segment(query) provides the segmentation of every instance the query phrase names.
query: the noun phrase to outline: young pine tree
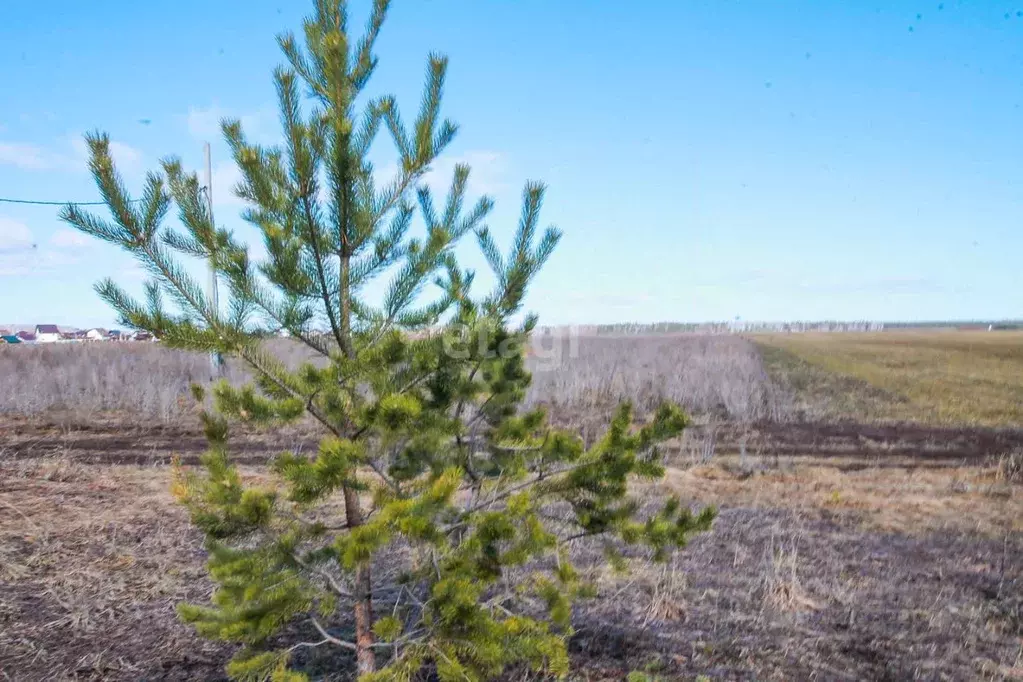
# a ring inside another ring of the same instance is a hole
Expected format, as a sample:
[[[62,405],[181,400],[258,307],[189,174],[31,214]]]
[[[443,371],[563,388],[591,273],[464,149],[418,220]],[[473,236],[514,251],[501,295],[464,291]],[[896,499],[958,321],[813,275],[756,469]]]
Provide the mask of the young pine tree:
[[[622,544],[644,545],[660,560],[712,521],[713,509],[694,515],[674,498],[642,521],[626,486],[631,476],[661,476],[657,444],[683,430],[687,420],[678,407],[664,404],[646,424],[636,429],[628,405],[621,406],[604,437],[587,450],[578,436],[549,428],[541,411],[519,409],[529,381],[522,350],[536,319],[514,322],[529,285],[560,239],[554,227],[537,233],[544,186],[526,184],[521,215],[509,252],[502,253],[483,222],[493,205],[488,197],[466,204],[469,167],[459,165],[439,206],[422,178],[456,135],[456,125],[439,114],[447,60],[430,56],[422,104],[412,125],[406,125],[392,96],[368,99],[363,93],[378,61],[373,51],[389,2],[377,0],[362,38],[351,37],[343,0],[319,0],[304,27],[304,49],[290,33],[278,38],[288,65],[274,72],[285,141],[274,148],[250,143],[237,119],[221,124],[243,178],[234,191],[249,204],[242,216],[261,232],[268,257],[258,264],[231,232],[214,224],[198,179],[172,158],[146,177],[142,197],[131,199],[111,159],[106,135],[88,135],[91,170],[112,216],[108,220],[67,205],[61,217],[73,226],[125,249],[152,274],[143,302],[133,299],[108,278],[96,287],[128,326],[152,332],[167,346],[236,357],[250,367],[256,383],[239,388],[220,381],[212,387],[213,408],[201,414],[210,445],[202,472],[179,472],[175,490],[206,537],[209,573],[217,588],[209,605],[181,604],[180,615],[206,637],[242,643],[227,672],[238,680],[304,680],[288,663],[304,647],[336,648],[341,666],[352,653],[361,680],[408,680],[427,667],[443,680],[486,680],[512,665],[558,675],[566,673],[571,601],[590,591],[571,562],[569,544],[581,537],[603,538],[611,561]],[[306,415],[322,426],[324,436],[315,455],[284,452],[269,464],[277,483],[264,486],[244,483],[228,452],[228,422],[284,425]],[[475,295],[472,274],[457,264],[453,248],[465,236],[474,235],[497,282],[490,293]],[[380,188],[367,154],[382,129],[397,151],[397,176]],[[294,371],[284,365],[266,338],[282,329],[317,358]],[[214,306],[183,258],[208,261],[228,295]],[[318,633],[315,640],[284,645],[285,631]],[[388,281],[380,300],[371,300],[366,285],[381,277]],[[423,224],[418,237],[408,236],[417,214]],[[180,228],[164,225],[176,205]]]

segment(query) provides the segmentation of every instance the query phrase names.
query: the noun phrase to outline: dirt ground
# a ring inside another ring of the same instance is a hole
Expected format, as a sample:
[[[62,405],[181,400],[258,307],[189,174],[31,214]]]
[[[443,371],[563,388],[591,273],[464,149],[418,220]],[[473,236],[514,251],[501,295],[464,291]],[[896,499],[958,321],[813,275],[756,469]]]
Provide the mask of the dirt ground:
[[[1000,475],[992,455],[1016,436],[974,432],[951,439],[939,432],[917,437],[910,431],[889,441],[932,443],[926,448],[900,450],[830,430],[824,440],[787,432],[799,447],[753,450],[697,462],[682,445],[665,479],[638,492],[651,496],[675,491],[695,505],[716,504],[722,510],[712,532],[699,536],[666,567],[639,562],[629,577],[610,576],[593,548],[580,543],[574,550],[599,580],[600,597],[577,608],[572,649],[580,680],[619,680],[635,669],[665,680],[717,679],[924,680],[1023,679],[1023,488]],[[14,680],[219,680],[232,647],[202,640],[176,618],[174,605],[181,600],[205,601],[209,594],[200,539],[169,493],[171,455],[182,454],[189,461],[202,449],[202,438],[186,431],[134,431],[100,426],[88,431],[8,422],[0,438],[0,678]],[[276,441],[255,433],[242,437],[241,456],[252,464],[283,447],[313,441],[298,431]],[[840,444],[836,452],[810,453],[809,442]],[[943,456],[916,459],[923,450],[944,452]]]
[[[823,456],[852,461],[867,459],[875,466],[981,464],[1000,454],[1023,448],[1023,428],[955,427],[934,427],[911,424],[878,425],[849,422],[794,422],[716,423],[705,420],[688,428],[682,442],[673,445],[677,457],[695,456],[705,440],[712,437],[714,454],[738,454],[743,451],[758,457],[810,458]],[[59,423],[48,420],[0,415],[0,450],[7,459],[50,457],[73,451],[76,462],[149,465],[170,463],[173,456],[185,463],[197,463],[207,441],[193,423],[139,426],[117,419]],[[232,432],[232,449],[239,463],[258,463],[286,448],[313,451],[322,435],[314,425],[296,425],[268,432]],[[576,413],[562,415],[554,408],[550,415],[554,424],[591,433],[601,433],[610,413],[597,415],[582,423]]]

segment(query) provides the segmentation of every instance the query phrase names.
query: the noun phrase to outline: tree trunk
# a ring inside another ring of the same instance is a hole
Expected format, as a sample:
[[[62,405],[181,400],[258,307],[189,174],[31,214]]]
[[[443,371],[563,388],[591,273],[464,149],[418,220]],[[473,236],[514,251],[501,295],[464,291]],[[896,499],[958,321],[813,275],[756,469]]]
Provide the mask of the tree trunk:
[[[357,671],[360,676],[375,671],[375,664],[372,605],[372,586],[371,567],[367,564],[358,567],[355,576],[355,601],[354,612],[355,618]],[[341,242],[339,282],[340,324],[340,339],[342,352],[350,359],[355,359],[355,350],[352,343],[351,332],[351,294],[349,286],[350,260],[347,220],[343,217],[340,226]],[[363,524],[362,512],[357,491],[346,487],[344,493],[347,525],[351,529]],[[347,207],[347,200],[342,203],[342,208]]]
[[[375,672],[375,656],[372,646],[374,644],[372,606],[372,588],[371,569],[369,565],[363,565],[356,569],[354,585],[355,604],[354,609],[355,620],[357,669],[359,675]],[[363,520],[357,491],[349,488],[344,488],[346,522],[350,529],[362,524]]]
[[[371,570],[369,566],[364,566],[357,569],[355,579],[355,589],[356,593],[355,612],[357,670],[360,676],[375,671],[375,655],[372,647],[374,640],[372,629],[373,622],[372,613],[371,588]]]

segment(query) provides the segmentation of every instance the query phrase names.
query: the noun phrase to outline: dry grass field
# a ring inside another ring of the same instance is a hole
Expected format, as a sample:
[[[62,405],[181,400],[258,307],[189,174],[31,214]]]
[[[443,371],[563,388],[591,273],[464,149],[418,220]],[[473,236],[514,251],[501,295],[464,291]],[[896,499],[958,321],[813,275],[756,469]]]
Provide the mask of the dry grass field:
[[[1023,674],[1023,489],[1000,474],[998,467],[836,467],[830,459],[751,464],[724,456],[707,465],[676,461],[664,481],[636,490],[651,499],[675,491],[694,504],[717,503],[723,512],[715,527],[663,567],[640,562],[631,576],[618,579],[602,566],[598,549],[579,543],[575,548],[598,580],[600,597],[577,611],[573,652],[582,680],[620,680],[631,670],[647,670],[665,680],[731,679],[1014,679]],[[84,464],[73,446],[56,455],[2,460],[0,476],[0,670],[11,680],[218,680],[230,647],[201,640],[175,618],[174,603],[208,596],[200,539],[169,494],[171,473],[167,466]],[[247,478],[263,478],[261,467],[245,467]]]
[[[664,396],[682,401],[695,417],[695,425],[669,449],[666,479],[634,489],[651,503],[674,492],[694,506],[716,504],[722,512],[714,527],[662,567],[640,560],[626,578],[613,576],[596,548],[578,540],[572,548],[598,583],[600,596],[576,610],[571,648],[580,681],[621,680],[632,670],[659,680],[1023,680],[1023,406],[1012,399],[1023,383],[1020,334],[759,336],[754,344],[735,336],[596,337],[579,341],[576,355],[541,349],[530,359],[535,375],[529,401],[548,405],[555,419],[593,435],[615,400],[629,397],[643,410]],[[125,348],[99,345],[0,349],[0,680],[219,680],[231,647],[201,640],[174,615],[175,603],[209,597],[201,540],[170,495],[171,457],[193,467],[204,445],[185,394],[189,382],[207,380],[207,360],[150,345]],[[311,447],[317,433],[301,424],[284,432],[241,432],[233,446],[248,478],[264,478],[262,463],[283,447]],[[228,378],[241,382],[245,374],[231,365]],[[341,672],[322,679],[351,679]]]
[[[755,341],[763,348],[767,365],[793,387],[805,411],[871,422],[909,421],[918,423],[999,426],[1023,425],[1023,332],[925,331],[902,331],[896,332],[840,334],[818,333],[756,336]]]
[[[783,413],[782,396],[768,377],[756,348],[738,337],[715,337],[679,334],[623,337],[584,336],[571,339],[536,339],[528,362],[534,378],[527,397],[527,404],[545,403],[562,412],[589,414],[609,412],[620,399],[631,399],[641,412],[666,399],[675,400],[694,413],[715,412],[723,418],[744,421],[773,418]],[[195,424],[189,387],[193,382],[206,383],[210,377],[210,363],[206,356],[168,349],[156,344],[50,344],[46,345],[0,347],[0,414],[37,417],[45,421],[82,424],[113,418],[125,423]],[[282,339],[268,341],[274,351],[294,367],[309,357],[301,345]],[[224,376],[235,384],[249,378],[244,367],[228,361]]]

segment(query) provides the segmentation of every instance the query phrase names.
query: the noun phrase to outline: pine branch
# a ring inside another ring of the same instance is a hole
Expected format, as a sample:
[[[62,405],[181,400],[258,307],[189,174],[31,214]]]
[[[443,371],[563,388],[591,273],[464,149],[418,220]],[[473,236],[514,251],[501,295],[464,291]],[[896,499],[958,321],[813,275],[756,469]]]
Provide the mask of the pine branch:
[[[356,55],[355,64],[351,75],[354,89],[356,93],[360,92],[368,81],[377,64],[377,58],[372,55],[372,50],[381,28],[390,4],[389,0],[376,0],[367,27],[365,35],[356,47]]]
[[[308,195],[304,195],[300,197],[307,227],[309,231],[309,245],[312,250],[322,299],[325,307],[325,311],[330,323],[331,329],[340,348],[347,350],[350,346],[350,340],[343,332],[334,311],[334,306],[331,296],[331,290],[327,284],[323,257],[319,245],[319,237],[312,214]],[[344,293],[342,289],[342,308],[344,305]]]
[[[306,402],[306,411],[325,427],[334,435],[340,438],[344,438],[344,432],[313,405],[311,397],[302,394],[289,385],[276,374],[257,356],[243,347],[238,350],[238,355],[263,376],[269,380],[282,391],[293,397],[301,399]]]
[[[305,332],[305,330],[297,325],[288,323],[285,319],[286,315],[279,310],[266,291],[257,283],[253,281],[249,294],[252,301],[271,319],[308,347],[324,357],[329,357],[329,348]]]

